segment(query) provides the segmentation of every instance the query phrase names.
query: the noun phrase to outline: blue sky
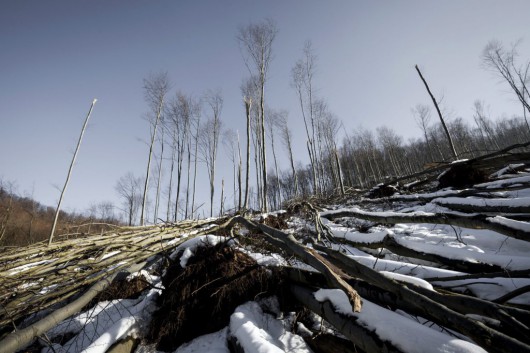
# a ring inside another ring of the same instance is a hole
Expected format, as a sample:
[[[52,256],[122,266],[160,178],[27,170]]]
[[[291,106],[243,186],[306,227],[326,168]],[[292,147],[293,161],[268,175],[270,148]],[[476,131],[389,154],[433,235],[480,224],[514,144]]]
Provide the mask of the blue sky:
[[[36,200],[51,206],[57,202],[83,121],[93,98],[98,98],[64,202],[64,209],[81,211],[93,203],[107,200],[119,203],[114,186],[119,177],[130,171],[143,176],[147,158],[148,124],[141,118],[147,110],[142,91],[142,79],[153,73],[167,70],[175,89],[198,96],[208,89],[222,89],[225,103],[221,118],[229,128],[244,130],[244,114],[239,87],[247,73],[235,38],[238,27],[267,18],[275,19],[279,31],[274,46],[267,97],[270,107],[289,110],[291,126],[295,131],[297,159],[306,161],[300,114],[295,94],[289,84],[289,74],[306,40],[312,40],[318,59],[318,69],[315,81],[319,95],[326,99],[332,112],[340,118],[348,130],[362,125],[370,129],[385,125],[407,138],[420,135],[409,110],[418,103],[431,104],[414,68],[419,64],[436,96],[441,97],[450,117],[472,120],[473,100],[482,99],[489,105],[492,117],[520,114],[521,110],[506,86],[480,66],[480,53],[489,40],[497,38],[507,44],[523,39],[520,48],[521,58],[530,59],[529,26],[530,1],[300,1],[134,1],[0,1],[0,171],[2,179],[16,181],[21,194],[33,192]],[[222,175],[229,179],[228,162],[222,150],[219,157]]]

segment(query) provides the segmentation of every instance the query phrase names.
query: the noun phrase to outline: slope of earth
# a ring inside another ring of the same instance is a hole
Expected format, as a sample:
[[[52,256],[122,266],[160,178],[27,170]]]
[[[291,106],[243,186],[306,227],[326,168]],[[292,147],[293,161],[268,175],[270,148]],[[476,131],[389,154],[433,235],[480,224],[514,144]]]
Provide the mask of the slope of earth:
[[[20,249],[5,250],[0,257],[0,352],[358,352],[530,352],[530,169],[502,168],[489,176],[489,181],[465,188],[430,189],[422,193],[399,193],[375,199],[374,192],[341,198],[340,202],[292,202],[285,211],[244,217],[238,216],[198,222],[191,221],[140,228],[127,228],[79,239],[63,239],[48,247],[42,244]]]

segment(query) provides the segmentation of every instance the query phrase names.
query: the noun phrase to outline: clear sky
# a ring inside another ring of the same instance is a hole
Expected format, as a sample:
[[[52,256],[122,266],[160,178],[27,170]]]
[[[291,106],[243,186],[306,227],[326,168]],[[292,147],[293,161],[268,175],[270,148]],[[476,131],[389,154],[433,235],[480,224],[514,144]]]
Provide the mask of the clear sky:
[[[64,202],[64,209],[82,211],[92,203],[108,200],[119,203],[114,187],[119,177],[130,171],[143,177],[147,160],[149,129],[142,117],[147,110],[142,91],[142,79],[152,73],[167,71],[175,88],[198,96],[208,89],[223,89],[224,106],[221,118],[226,126],[243,131],[245,118],[239,86],[247,74],[235,37],[239,26],[269,18],[275,20],[279,31],[273,48],[274,58],[270,68],[270,82],[267,88],[268,106],[289,111],[291,127],[295,130],[297,159],[306,161],[301,117],[295,94],[289,84],[291,68],[300,56],[304,41],[311,40],[318,57],[316,83],[319,95],[326,99],[332,112],[350,129],[360,126],[371,129],[385,124],[407,139],[420,134],[410,111],[417,103],[431,104],[414,68],[419,64],[436,97],[444,97],[443,103],[450,116],[471,120],[473,101],[480,98],[489,106],[492,117],[517,115],[522,112],[506,85],[481,67],[480,54],[489,40],[498,39],[507,44],[523,39],[520,49],[522,59],[530,60],[530,1],[492,1],[488,0],[446,1],[345,1],[290,0],[186,1],[86,0],[8,1],[0,1],[0,177],[17,182],[19,194],[34,193],[34,198],[47,205],[56,205],[83,121],[93,98],[98,98]],[[221,149],[219,157],[221,169],[229,163]]]

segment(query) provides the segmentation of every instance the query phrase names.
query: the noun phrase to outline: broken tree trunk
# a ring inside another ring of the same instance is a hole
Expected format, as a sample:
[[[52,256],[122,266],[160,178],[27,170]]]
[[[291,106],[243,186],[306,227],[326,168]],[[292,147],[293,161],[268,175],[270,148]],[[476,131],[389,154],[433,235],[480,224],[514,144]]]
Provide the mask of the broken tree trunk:
[[[359,312],[362,306],[361,299],[357,292],[338,275],[334,270],[332,265],[317,252],[303,245],[296,240],[293,235],[281,231],[263,224],[258,224],[239,216],[230,220],[228,224],[230,226],[239,223],[252,230],[261,232],[267,236],[266,239],[274,245],[291,254],[298,256],[306,263],[325,275],[330,287],[342,289],[347,295],[354,312]]]
[[[462,314],[450,309],[427,296],[419,293],[410,288],[406,285],[399,283],[392,279],[386,277],[378,272],[360,264],[354,260],[339,252],[321,246],[315,245],[316,250],[323,251],[337,262],[333,262],[340,267],[343,271],[351,276],[367,281],[371,284],[393,293],[410,305],[414,307],[426,317],[440,325],[461,332],[472,339],[486,349],[493,349],[503,352],[530,352],[530,346],[524,343],[491,328]]]
[[[527,223],[513,220],[505,217],[499,216],[491,217],[480,214],[435,213],[415,212],[410,213],[388,212],[367,212],[356,208],[333,211],[322,212],[321,217],[331,220],[344,217],[352,217],[375,222],[388,224],[405,223],[415,223],[444,224],[474,229],[487,229],[518,239],[526,241],[530,241],[530,228]]]

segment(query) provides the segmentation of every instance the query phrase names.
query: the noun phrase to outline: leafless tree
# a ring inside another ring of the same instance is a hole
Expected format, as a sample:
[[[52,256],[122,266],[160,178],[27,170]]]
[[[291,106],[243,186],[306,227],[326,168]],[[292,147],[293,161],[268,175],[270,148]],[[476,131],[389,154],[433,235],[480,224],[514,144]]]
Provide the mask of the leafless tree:
[[[211,111],[211,115],[202,128],[199,149],[201,154],[205,161],[208,173],[210,186],[210,217],[213,217],[213,201],[215,189],[215,180],[216,162],[219,138],[221,130],[221,125],[220,116],[223,105],[223,98],[220,91],[208,91],[204,99]]]
[[[447,139],[454,159],[457,160],[458,158],[458,154],[454,145],[453,140],[449,131],[447,127],[444,119],[441,112],[437,101],[436,100],[429,87],[418,66],[416,65],[415,67],[417,72],[425,86],[428,93],[435,107],[441,122],[443,128],[446,134]]]
[[[494,133],[491,123],[487,117],[484,109],[484,105],[482,101],[476,100],[474,103],[474,114],[473,116],[482,137],[486,136],[489,142],[498,150],[500,149],[500,145],[499,145]]]
[[[125,212],[126,218],[129,226],[133,225],[141,202],[141,178],[135,177],[133,173],[129,172],[120,178],[117,183],[115,187],[116,191],[123,201],[123,211]]]
[[[151,162],[155,143],[157,135],[157,131],[160,120],[164,110],[165,99],[170,88],[170,83],[167,73],[161,73],[153,75],[144,80],[144,93],[145,99],[149,106],[150,110],[149,116],[151,140],[150,143],[147,167],[143,193],[140,221],[141,226],[145,225],[145,214],[147,199],[147,195],[149,184]]]
[[[291,131],[288,126],[287,111],[285,114],[279,117],[279,123],[280,135],[285,148],[287,149],[287,151],[290,163],[293,182],[294,182],[295,192],[296,197],[299,195],[299,191],[298,178],[294,162],[293,154],[292,149],[292,135]]]
[[[523,107],[524,116],[527,127],[530,132],[530,125],[525,114],[530,113],[530,93],[528,88],[530,77],[528,76],[530,68],[530,60],[519,66],[516,59],[518,55],[517,49],[518,43],[514,44],[510,49],[505,49],[502,43],[496,40],[493,40],[488,43],[483,52],[482,57],[482,61],[486,68],[491,70],[502,77],[509,85],[516,95]]]
[[[298,97],[307,137],[308,151],[312,167],[313,181],[313,188],[315,193],[319,193],[318,183],[319,177],[317,174],[318,170],[317,163],[317,147],[315,146],[316,140],[316,124],[314,110],[315,107],[314,100],[313,77],[315,73],[315,68],[316,56],[314,53],[311,42],[307,41],[304,46],[303,53],[303,58],[297,61],[291,71],[292,85],[296,90]]]
[[[238,135],[235,130],[230,129],[226,129],[223,133],[223,144],[228,157],[232,163],[233,171],[233,200],[234,208],[240,209],[241,205],[241,196],[239,199],[239,203],[238,205],[237,194],[241,195],[241,156],[239,149],[239,140]]]
[[[158,219],[158,214],[160,202],[160,195],[162,176],[163,163],[164,145],[164,133],[160,133],[160,150],[159,163],[157,167],[157,175],[158,173],[156,190],[155,205],[153,223],[157,223]],[[164,126],[162,121],[162,127]]]
[[[82,140],[85,131],[94,106],[98,99],[94,99],[91,105],[88,113],[83,125],[78,141],[68,172],[65,183],[63,187],[55,213],[54,219],[48,242],[48,245],[51,245],[56,227],[60,211],[62,201],[68,185],[75,162]]]
[[[192,98],[181,92],[177,92],[175,96],[168,102],[168,120],[167,118],[168,128],[173,140],[173,145],[176,162],[176,170],[177,176],[174,215],[173,220],[176,221],[179,213],[179,204],[181,188],[182,184],[183,168],[185,158],[185,154],[189,145],[190,133],[194,111],[195,103]],[[173,174],[171,171],[170,184]]]
[[[250,178],[250,158],[251,128],[251,112],[253,107],[252,102],[252,98],[255,87],[254,81],[252,77],[243,82],[241,86],[241,90],[243,95],[243,99],[245,108],[246,118],[246,161],[245,184],[245,189],[243,209],[248,209],[249,201],[249,192],[250,184],[249,186]]]
[[[263,190],[261,195],[267,195],[267,166],[265,136],[265,86],[268,76],[269,67],[272,59],[272,44],[278,31],[275,24],[272,20],[268,19],[258,24],[251,24],[239,28],[237,37],[244,60],[249,72],[259,78],[260,100],[261,141],[263,141],[261,148],[262,161],[263,165],[262,170],[263,175],[262,179],[263,183]],[[266,197],[263,196],[263,211],[267,212],[267,204]]]

